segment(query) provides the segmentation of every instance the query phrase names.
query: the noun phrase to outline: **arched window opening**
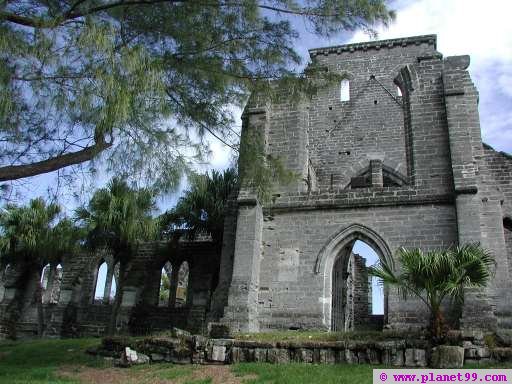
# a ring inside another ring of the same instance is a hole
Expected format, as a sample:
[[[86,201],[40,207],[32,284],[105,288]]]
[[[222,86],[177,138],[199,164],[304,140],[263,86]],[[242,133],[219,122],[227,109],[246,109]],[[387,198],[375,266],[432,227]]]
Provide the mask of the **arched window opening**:
[[[396,86],[396,94],[398,97],[402,97],[403,96],[401,88],[397,85]]]
[[[188,305],[187,298],[188,294],[189,272],[189,265],[186,261],[181,264],[179,269],[178,276],[177,288],[176,293],[176,307],[182,307]]]
[[[46,264],[43,268],[41,273],[40,284],[41,282],[41,287],[43,290],[43,291],[47,289],[50,275],[51,268],[50,264]]]
[[[158,306],[168,306],[170,302],[170,296],[172,276],[172,265],[168,260],[162,268],[161,273]]]
[[[98,268],[97,272],[94,298],[94,302],[100,301],[100,302],[104,300],[104,296],[107,278],[108,267],[106,262],[103,261]]]
[[[111,303],[113,303],[117,292],[117,288],[119,284],[120,263],[121,262],[117,262],[114,266],[111,281],[111,285],[110,294],[108,295],[110,304]]]
[[[61,264],[59,263],[56,268],[56,272],[54,276],[53,285],[50,296],[50,302],[53,303],[57,304],[59,301],[61,288],[63,273],[63,268]]]
[[[371,246],[360,240],[355,240],[349,248],[345,248],[336,259],[333,265],[332,286],[332,331],[348,331],[358,329],[382,329],[384,318],[384,292],[382,284],[379,280],[368,275],[368,268],[378,263],[380,257]]]
[[[340,101],[349,101],[350,99],[350,83],[348,79],[343,79],[340,84]]]

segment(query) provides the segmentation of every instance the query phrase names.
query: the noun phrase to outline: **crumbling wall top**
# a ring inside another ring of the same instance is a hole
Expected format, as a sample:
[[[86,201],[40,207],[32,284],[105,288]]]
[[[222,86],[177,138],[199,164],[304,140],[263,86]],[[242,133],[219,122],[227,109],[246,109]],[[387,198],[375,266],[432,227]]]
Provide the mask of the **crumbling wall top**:
[[[435,51],[437,48],[437,35],[433,34],[431,35],[425,35],[402,38],[357,43],[335,46],[310,49],[309,52],[311,58],[322,54],[326,55],[332,53],[340,53],[346,51],[352,52],[358,50],[389,48],[400,46],[404,47],[410,45],[418,45],[426,43],[432,46]]]

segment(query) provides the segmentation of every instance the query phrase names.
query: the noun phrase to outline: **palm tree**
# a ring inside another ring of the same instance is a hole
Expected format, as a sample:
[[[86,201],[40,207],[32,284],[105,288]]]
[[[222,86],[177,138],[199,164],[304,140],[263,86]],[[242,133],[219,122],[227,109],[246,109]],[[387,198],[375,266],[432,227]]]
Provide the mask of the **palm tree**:
[[[155,222],[151,215],[155,207],[154,193],[147,189],[133,189],[123,180],[119,178],[113,178],[106,188],[99,189],[94,194],[87,207],[77,208],[76,215],[77,219],[82,222],[88,233],[87,238],[87,245],[93,249],[105,247],[111,251],[116,263],[120,262],[118,283],[110,320],[107,331],[110,335],[115,331],[120,305],[122,301],[123,291],[127,266],[135,252],[139,242],[154,239],[157,232]]]
[[[231,194],[238,188],[238,178],[235,169],[228,169],[221,173],[214,170],[210,173],[199,175],[193,175],[190,180],[190,187],[179,200],[175,208],[163,214],[160,219],[162,228],[166,231],[174,231],[182,229],[185,231],[189,238],[194,238],[199,234],[206,234],[211,235],[214,241],[221,243],[223,234],[226,203]]]
[[[29,271],[37,271],[38,282],[35,294],[37,306],[38,328],[38,335],[42,335],[44,328],[44,318],[42,298],[41,273],[46,264],[59,262],[67,254],[75,252],[79,248],[80,232],[68,218],[57,221],[61,210],[58,204],[47,204],[41,199],[34,199],[26,206],[7,205],[4,211],[0,216],[0,226],[1,230],[0,241],[0,254],[3,262],[28,266]]]
[[[443,320],[442,307],[445,299],[449,298],[459,304],[463,303],[465,288],[486,286],[491,276],[491,267],[495,264],[491,254],[476,243],[449,248],[445,250],[437,250],[424,253],[419,249],[399,249],[397,256],[401,269],[400,271],[395,270],[392,260],[381,260],[377,266],[369,268],[369,274],[380,278],[384,284],[394,285],[405,299],[411,294],[419,298],[429,309],[431,316],[431,331],[434,339],[439,340],[443,335]]]

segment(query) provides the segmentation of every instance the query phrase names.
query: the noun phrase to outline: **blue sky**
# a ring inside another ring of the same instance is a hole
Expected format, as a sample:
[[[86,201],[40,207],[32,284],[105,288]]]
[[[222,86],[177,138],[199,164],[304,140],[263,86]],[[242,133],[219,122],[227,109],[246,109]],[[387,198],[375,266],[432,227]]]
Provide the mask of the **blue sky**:
[[[484,3],[474,0],[394,0],[389,3],[391,8],[397,11],[396,21],[387,28],[378,28],[379,39],[395,38],[426,34],[438,34],[438,50],[445,56],[467,54],[471,55],[471,64],[469,70],[480,92],[480,116],[483,140],[498,150],[512,153],[512,24],[509,19],[512,9],[512,1],[500,0],[489,0]],[[343,32],[329,39],[319,38],[308,31],[308,27],[301,18],[295,18],[291,21],[300,34],[296,47],[302,58],[304,67],[309,60],[308,49],[325,46],[366,41],[370,40],[369,36],[361,32],[351,33]],[[232,154],[230,149],[210,136],[211,151],[210,166],[203,166],[202,170],[210,168],[223,169],[230,165]],[[22,191],[26,199],[40,195],[45,195],[47,188],[55,186],[55,176],[50,174],[28,179]],[[186,184],[184,182],[177,192],[164,197],[159,202],[159,207],[162,211],[173,205]],[[72,197],[62,198],[62,203],[71,210],[77,203]],[[96,187],[101,187],[108,178],[101,177],[94,181]],[[240,125],[240,110],[235,110],[238,128]]]

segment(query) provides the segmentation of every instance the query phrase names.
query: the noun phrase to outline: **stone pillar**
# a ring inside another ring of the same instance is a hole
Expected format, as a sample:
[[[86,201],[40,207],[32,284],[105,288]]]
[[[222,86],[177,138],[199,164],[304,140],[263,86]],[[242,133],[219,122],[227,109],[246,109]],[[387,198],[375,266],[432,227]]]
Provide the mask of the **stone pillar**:
[[[257,332],[259,328],[257,316],[258,297],[260,270],[261,248],[263,217],[262,208],[256,198],[250,197],[239,197],[238,203],[239,207],[237,222],[232,282],[229,290],[228,305],[225,309],[222,322],[228,323],[233,332]]]
[[[104,290],[103,297],[103,302],[107,304],[110,303],[110,295],[111,293],[112,281],[114,277],[114,266],[110,265],[107,265],[107,271]],[[118,289],[117,283],[116,285],[116,289]]]
[[[232,280],[233,266],[235,246],[235,241],[236,223],[237,215],[236,194],[234,193],[228,201],[224,223],[223,240],[219,270],[219,279],[217,287],[212,296],[212,301],[208,321],[218,321],[224,314],[224,309],[228,303],[229,288]]]
[[[169,290],[169,296],[168,303],[169,307],[174,308],[176,304],[176,296],[178,284],[179,272],[179,265],[173,265],[172,268],[170,281]]]
[[[371,187],[376,188],[382,188],[383,186],[383,178],[382,161],[380,160],[370,160],[370,181]]]
[[[444,64],[443,78],[447,117],[449,139],[456,205],[459,244],[479,242],[499,259],[503,257],[495,253],[496,245],[488,242],[484,229],[484,224],[486,213],[482,203],[487,197],[483,193],[482,189],[481,170],[483,153],[478,112],[478,94],[466,69],[469,65],[469,56],[446,57]],[[497,321],[493,311],[495,290],[491,281],[489,288],[467,290],[461,321],[461,327],[468,330],[473,329],[496,329]]]
[[[363,328],[368,325],[369,316],[368,287],[368,274],[366,266],[366,259],[359,255],[355,254],[354,253],[351,265],[352,269],[352,285],[351,289],[353,290],[353,323],[354,329]],[[370,312],[371,314],[371,307]]]

